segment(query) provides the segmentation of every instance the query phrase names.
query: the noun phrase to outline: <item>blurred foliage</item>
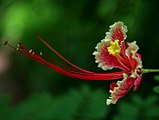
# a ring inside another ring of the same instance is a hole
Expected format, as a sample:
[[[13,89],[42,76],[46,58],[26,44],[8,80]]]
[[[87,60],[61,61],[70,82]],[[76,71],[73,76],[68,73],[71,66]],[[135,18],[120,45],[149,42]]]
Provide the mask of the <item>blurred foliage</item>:
[[[37,53],[42,51],[43,53],[52,58],[61,62],[52,52],[35,37],[34,33],[38,33],[60,53],[69,60],[80,67],[94,71],[101,72],[102,70],[97,68],[97,64],[94,63],[94,57],[92,54],[97,43],[105,37],[105,32],[109,30],[109,26],[118,21],[123,21],[128,27],[128,36],[127,41],[137,41],[137,43],[140,47],[140,52],[142,56],[144,68],[158,68],[159,64],[159,59],[158,55],[159,47],[158,48],[159,42],[158,30],[159,24],[159,13],[158,0],[86,0],[34,0],[0,0],[0,30],[1,42],[8,40],[11,44],[16,45],[20,41],[25,44],[28,48],[32,48]],[[40,65],[33,61],[5,47],[1,44],[0,52],[5,52],[8,56],[10,63],[10,67],[6,73],[0,73],[0,120],[82,120],[129,120],[159,120],[159,113],[158,115],[159,108],[158,95],[159,91],[158,87],[159,75],[153,78],[154,74],[144,74],[142,80],[141,86],[137,92],[130,92],[115,105],[106,106],[105,101],[108,95],[110,81],[87,81],[70,78],[59,74],[45,67]]]
[[[125,101],[120,103],[117,111],[118,111],[116,115],[114,116],[113,120],[141,120],[139,119],[148,120],[154,120],[159,118],[158,109],[159,111],[159,106],[157,106],[157,97],[154,95],[149,96],[145,99],[146,98],[141,98],[140,96],[136,95],[130,98],[132,99],[128,102]]]
[[[1,114],[0,119],[7,120],[9,119],[14,120],[75,120],[100,120],[105,117],[106,113],[108,113],[108,110],[105,105],[105,102],[102,100],[105,99],[105,95],[104,91],[99,89],[91,91],[91,89],[87,86],[82,86],[79,90],[73,89],[72,89],[67,93],[64,95],[58,97],[52,95],[48,93],[35,93],[28,98],[27,100],[20,103],[15,106],[16,107],[12,106],[8,107],[9,105],[8,98],[6,97],[1,98],[0,104],[2,105],[0,111]],[[8,115],[9,112],[9,117]]]
[[[159,82],[159,75],[156,75],[154,78],[155,80]]]
[[[11,101],[11,99],[9,96],[5,96],[1,97],[0,102],[0,119],[5,120],[60,120],[103,120],[105,117],[109,119],[116,120],[136,120],[140,119],[149,120],[157,120],[159,116],[158,111],[159,111],[159,107],[157,104],[158,99],[155,95],[151,95],[149,96],[145,99],[138,95],[133,95],[130,99],[130,101],[126,101],[124,100],[119,103],[115,113],[112,117],[108,115],[111,111],[107,111],[109,110],[104,101],[106,95],[104,91],[100,89],[92,90],[87,86],[83,85],[80,89],[71,89],[64,95],[58,96],[52,95],[49,93],[34,93],[26,100],[16,105],[10,105]]]
[[[154,92],[159,93],[159,85],[158,85],[154,87],[153,88]],[[157,75],[153,78],[158,82],[159,82],[159,75]]]

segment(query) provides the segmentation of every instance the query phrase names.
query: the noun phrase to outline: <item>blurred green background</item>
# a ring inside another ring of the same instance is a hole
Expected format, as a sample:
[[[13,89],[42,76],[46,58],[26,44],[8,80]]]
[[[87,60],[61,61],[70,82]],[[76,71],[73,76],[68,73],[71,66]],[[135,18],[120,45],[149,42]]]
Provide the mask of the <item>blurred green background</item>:
[[[38,40],[34,33],[38,33],[42,37],[56,49],[60,53],[69,60],[80,67],[93,71],[100,72],[104,72],[95,64],[94,56],[91,54],[94,52],[96,44],[105,37],[105,32],[109,31],[109,26],[118,21],[123,21],[128,26],[127,41],[137,41],[137,43],[140,47],[139,53],[142,55],[144,68],[159,68],[159,21],[159,4],[158,0],[79,0],[81,1],[73,0],[0,0],[0,34],[1,38],[0,59],[0,120],[129,120],[159,120],[159,92],[153,88],[159,83],[154,79],[159,80],[159,76],[153,77],[157,74],[144,74],[141,85],[137,92],[130,91],[124,98],[118,101],[116,105],[106,106],[105,101],[109,95],[109,85],[112,81],[88,81],[70,78],[59,74],[33,61],[3,45],[4,40],[8,40],[12,44],[16,46],[19,41],[26,45],[28,48],[32,48],[36,52],[42,52],[51,57],[57,60],[60,60],[49,49]]]

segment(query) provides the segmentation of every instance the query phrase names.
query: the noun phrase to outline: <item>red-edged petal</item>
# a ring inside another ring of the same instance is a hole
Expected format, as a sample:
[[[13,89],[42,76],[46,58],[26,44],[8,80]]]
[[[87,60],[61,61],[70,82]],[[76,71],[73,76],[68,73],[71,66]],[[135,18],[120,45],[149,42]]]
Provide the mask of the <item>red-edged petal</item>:
[[[125,39],[126,39],[127,35],[126,37],[126,32],[128,31],[126,25],[125,27],[124,23],[119,21],[120,22],[115,22],[114,24],[110,26],[110,28],[109,32],[106,32],[106,39],[110,39],[111,41],[118,40],[121,42],[122,41]]]
[[[113,104],[115,104],[120,98],[124,97],[134,84],[134,81],[137,79],[127,76],[129,75],[123,74],[124,79],[122,81],[118,81],[115,86],[113,82],[113,84],[114,88],[113,89],[111,88],[110,92],[111,94],[109,98],[108,98],[106,102],[107,104],[108,105],[112,103]],[[117,88],[116,86],[117,84]]]
[[[127,28],[124,24],[123,22],[118,22],[114,23],[111,27],[110,25],[110,28],[109,32],[106,33],[106,35],[105,39],[101,40],[101,42],[97,44],[96,49],[98,50],[94,52],[93,55],[95,55],[96,63],[99,63],[98,67],[100,67],[104,70],[106,70],[114,68],[118,68],[123,70],[127,70],[128,69],[127,66],[126,66],[119,60],[118,60],[116,56],[114,56],[108,52],[108,47],[110,46],[110,42],[115,40],[119,40],[119,45],[121,45],[121,52],[125,51],[125,47],[124,45],[126,44],[121,44],[126,37]]]
[[[106,70],[114,68],[118,68],[124,70],[125,70],[125,69],[122,64],[118,61],[117,57],[116,57],[109,53],[107,48],[109,47],[110,41],[107,39],[102,40],[100,43],[98,43],[96,47],[97,51],[96,51],[92,54],[95,55],[96,63],[100,63],[98,65],[98,67],[100,67],[104,70]]]

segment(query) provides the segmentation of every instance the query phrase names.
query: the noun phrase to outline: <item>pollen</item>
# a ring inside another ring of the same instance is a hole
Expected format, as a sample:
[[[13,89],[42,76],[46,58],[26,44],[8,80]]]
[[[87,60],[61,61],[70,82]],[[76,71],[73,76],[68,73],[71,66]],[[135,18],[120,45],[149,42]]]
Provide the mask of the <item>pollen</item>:
[[[32,54],[36,54],[35,53],[31,48],[28,52],[28,53]]]
[[[33,53],[33,50],[31,49],[30,48],[29,53]]]
[[[14,48],[18,51],[22,51],[22,48],[21,50],[18,46],[17,48]]]
[[[110,42],[110,46],[107,48],[110,55],[111,54],[115,56],[119,53],[120,53],[121,48],[120,48],[119,44],[119,40],[115,40],[114,42],[112,41]]]
[[[40,53],[41,57],[43,54],[41,51]]]

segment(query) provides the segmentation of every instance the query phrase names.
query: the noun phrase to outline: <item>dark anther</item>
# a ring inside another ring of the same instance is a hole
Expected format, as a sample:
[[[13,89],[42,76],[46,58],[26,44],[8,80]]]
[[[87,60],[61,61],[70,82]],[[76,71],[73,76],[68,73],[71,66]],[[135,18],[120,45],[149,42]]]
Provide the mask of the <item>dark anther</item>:
[[[8,41],[6,41],[5,40],[4,45],[7,45],[8,43]]]
[[[18,42],[18,45],[21,46],[23,44],[20,42]]]

